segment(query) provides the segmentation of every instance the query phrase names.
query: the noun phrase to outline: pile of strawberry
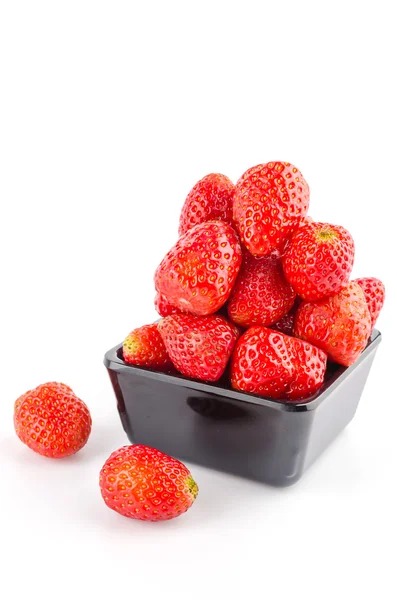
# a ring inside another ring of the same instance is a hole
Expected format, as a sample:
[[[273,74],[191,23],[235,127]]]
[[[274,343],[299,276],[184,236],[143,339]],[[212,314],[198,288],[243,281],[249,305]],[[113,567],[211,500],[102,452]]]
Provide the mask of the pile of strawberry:
[[[156,309],[163,318],[158,323],[143,326],[131,332],[123,343],[123,357],[126,362],[156,370],[177,371],[184,376],[210,382],[221,381],[235,389],[293,403],[308,398],[323,385],[328,360],[347,367],[355,362],[365,347],[384,301],[384,285],[376,278],[349,280],[354,260],[354,242],[349,232],[341,226],[314,222],[307,215],[309,207],[309,187],[298,168],[286,162],[271,162],[248,169],[235,185],[224,175],[211,173],[198,182],[187,196],[180,215],[179,240],[163,259],[155,273]]]
[[[123,343],[123,358],[128,363],[157,370],[181,373],[185,376],[211,382],[224,378],[224,384],[245,392],[259,394],[282,401],[295,402],[314,394],[323,383],[328,360],[347,366],[353,364],[365,347],[384,301],[384,285],[374,277],[349,281],[354,259],[354,244],[351,235],[343,227],[313,222],[307,215],[309,204],[309,188],[298,169],[287,163],[275,162],[250,168],[235,185],[224,175],[210,174],[193,186],[183,206],[179,230],[180,238],[160,264],[155,275],[156,295],[155,306],[162,318],[157,324],[146,325],[131,332]],[[199,488],[184,464],[156,449],[139,444],[121,447],[110,455],[100,471],[99,483],[103,500],[109,508],[129,518],[151,521],[172,519],[186,512],[194,504]],[[66,384],[49,381],[17,398],[14,407],[14,427],[20,440],[39,455],[56,459],[70,456],[83,449],[90,435],[92,423],[89,408]]]

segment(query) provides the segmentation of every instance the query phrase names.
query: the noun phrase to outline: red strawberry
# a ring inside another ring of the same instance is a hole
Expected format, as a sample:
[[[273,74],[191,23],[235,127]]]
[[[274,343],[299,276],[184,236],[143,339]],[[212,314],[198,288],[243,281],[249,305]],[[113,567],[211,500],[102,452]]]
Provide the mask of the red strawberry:
[[[180,215],[179,234],[181,236],[194,226],[198,224],[213,220],[219,220],[227,223],[233,226],[232,211],[232,202],[234,190],[234,185],[230,179],[223,174],[213,173],[206,176],[197,183],[195,185],[187,196]]]
[[[214,315],[219,316],[225,318],[228,322],[234,329],[238,338],[239,337],[245,332],[246,328],[242,327],[243,326],[238,325],[232,321],[230,321],[227,308],[227,303],[221,307]]]
[[[313,222],[313,220],[310,216],[306,215],[307,216],[299,218],[296,229],[295,229],[285,238],[283,243],[277,249],[272,251],[271,255],[281,259],[285,254],[294,232],[297,228],[307,224]]]
[[[326,366],[326,354],[321,350],[310,344],[264,327],[256,326],[246,331],[237,343],[232,357],[231,368],[231,383],[233,388],[246,392],[258,394],[271,398],[295,401],[305,398],[315,393],[323,384]]]
[[[149,367],[150,368],[163,370],[172,367],[172,363],[164,345],[162,338],[158,329],[157,324],[150,324],[134,329],[125,339],[123,345],[123,357],[125,362],[139,366]]]
[[[305,301],[299,306],[294,323],[294,334],[324,350],[333,361],[345,366],[353,364],[364,349],[371,331],[371,318],[362,289],[357,283],[349,282],[338,294],[316,302],[309,302]]]
[[[62,383],[50,382],[39,386],[33,390],[27,392],[16,400],[14,408],[14,424],[16,432],[21,441],[37,453],[50,458],[62,458],[77,453],[86,443],[90,434],[92,421],[89,410],[83,401],[79,399],[69,387]]]
[[[248,327],[255,325],[269,325],[275,322],[288,313],[294,304],[295,292],[285,278],[280,260],[272,256],[257,258],[244,251],[243,263],[228,302],[228,312],[230,319],[241,326]]]
[[[349,232],[342,227],[323,223],[309,223],[302,226],[294,232],[282,260],[285,276],[299,296],[305,300],[316,301],[339,292],[348,281],[353,266],[354,256],[354,242]]]
[[[373,278],[361,278],[353,280],[362,288],[371,316],[371,328],[373,328],[384,304],[385,294],[385,286],[379,279]]]
[[[241,250],[237,235],[230,225],[222,222],[211,221],[194,227],[181,237],[174,247],[169,251],[157,269],[155,275],[155,282],[156,290],[166,298],[169,303],[183,311],[198,315],[207,315],[215,313],[227,300],[236,279],[241,263]]]
[[[155,308],[159,315],[164,317],[173,314],[179,314],[181,311],[177,308],[171,305],[163,295],[157,293],[155,297]]]
[[[276,161],[258,165],[245,172],[236,185],[233,202],[233,218],[237,225],[242,242],[253,255],[260,256],[267,256],[274,250],[283,248],[286,240],[306,215],[309,205],[309,187],[299,170],[289,163]]]
[[[158,327],[172,361],[177,370],[185,376],[210,382],[217,381],[223,374],[238,337],[238,329],[222,317],[217,315],[202,317],[181,314],[166,317],[159,322]]]
[[[140,444],[123,447],[113,452],[102,467],[99,480],[102,497],[108,507],[126,517],[148,521],[155,521],[168,520],[179,516],[190,508],[198,494],[198,487],[187,468],[184,464],[160,451]]]
[[[284,316],[275,323],[270,326],[271,329],[279,331],[287,335],[292,336],[293,334],[293,330],[294,322],[297,310],[302,300],[298,297],[296,297],[294,304],[290,311]]]
[[[305,342],[294,337],[288,337],[288,344],[295,370],[294,378],[290,385],[288,396],[289,400],[297,400],[308,397],[318,391],[323,384],[324,380],[327,363],[327,354],[317,347],[307,342]]]

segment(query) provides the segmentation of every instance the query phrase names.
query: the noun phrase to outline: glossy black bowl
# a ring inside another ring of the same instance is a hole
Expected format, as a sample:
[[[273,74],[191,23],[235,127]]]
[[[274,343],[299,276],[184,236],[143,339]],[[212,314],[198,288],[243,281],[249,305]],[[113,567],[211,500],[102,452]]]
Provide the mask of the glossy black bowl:
[[[155,447],[174,457],[277,486],[285,486],[296,482],[313,462],[354,416],[381,337],[380,331],[374,330],[368,345],[354,365],[348,368],[330,364],[324,385],[316,394],[298,404],[278,401],[232,390],[226,377],[215,385],[182,377],[176,373],[166,374],[129,365],[123,361],[121,344],[105,354],[104,364],[108,370],[117,400],[117,405],[123,426],[131,443],[140,443]]]

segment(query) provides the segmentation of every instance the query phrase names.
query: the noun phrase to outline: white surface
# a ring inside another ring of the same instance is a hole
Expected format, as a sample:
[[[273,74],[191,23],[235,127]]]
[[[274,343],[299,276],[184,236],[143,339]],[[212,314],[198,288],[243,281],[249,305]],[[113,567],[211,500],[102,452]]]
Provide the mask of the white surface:
[[[316,598],[395,598],[395,548],[396,464],[395,318],[396,156],[395,34],[390,2],[190,2],[12,1],[0,3],[0,124],[1,280],[0,527],[3,552],[0,595],[9,598],[118,598]],[[296,486],[285,489],[275,489],[189,465],[201,489],[196,503],[187,515],[166,524],[145,524],[124,519],[106,508],[98,490],[98,472],[109,453],[127,442],[116,413],[114,397],[102,362],[103,354],[136,326],[154,320],[152,275],[156,266],[176,238],[179,210],[192,185],[209,171],[223,172],[236,180],[247,167],[273,159],[289,160],[300,168],[312,188],[311,216],[346,226],[355,238],[357,256],[353,276],[378,276],[386,283],[388,300],[378,324],[384,336],[354,421]],[[72,459],[53,461],[36,456],[17,440],[12,425],[13,402],[22,392],[48,380],[64,380],[91,407],[94,425],[88,446]]]

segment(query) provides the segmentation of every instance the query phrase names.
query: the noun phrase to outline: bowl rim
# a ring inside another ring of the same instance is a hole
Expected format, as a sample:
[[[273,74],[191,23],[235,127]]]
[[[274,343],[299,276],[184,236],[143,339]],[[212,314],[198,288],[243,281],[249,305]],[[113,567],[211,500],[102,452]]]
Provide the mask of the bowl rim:
[[[278,400],[255,394],[234,390],[217,382],[209,383],[195,379],[191,379],[177,373],[166,373],[126,363],[119,355],[123,344],[118,344],[106,352],[103,363],[108,370],[126,374],[133,371],[135,375],[186,387],[211,394],[216,396],[270,407],[277,410],[292,412],[304,412],[313,410],[327,398],[332,392],[339,385],[355,371],[369,355],[373,353],[383,338],[379,330],[374,329],[365,348],[354,364],[348,367],[341,366],[336,370],[316,393],[301,401]]]

